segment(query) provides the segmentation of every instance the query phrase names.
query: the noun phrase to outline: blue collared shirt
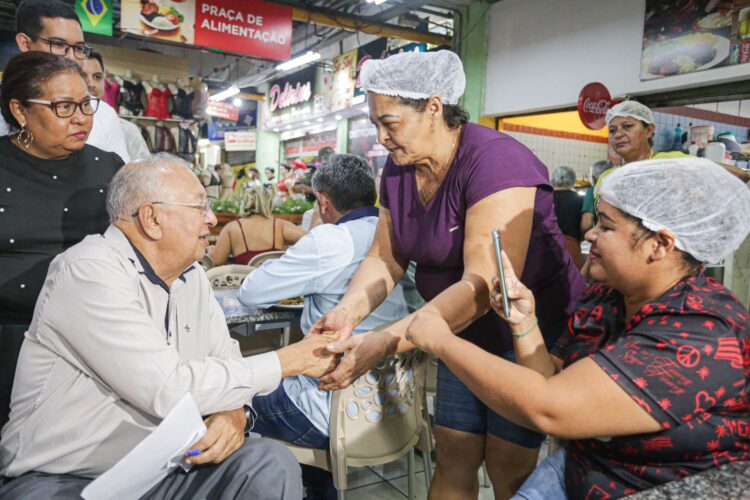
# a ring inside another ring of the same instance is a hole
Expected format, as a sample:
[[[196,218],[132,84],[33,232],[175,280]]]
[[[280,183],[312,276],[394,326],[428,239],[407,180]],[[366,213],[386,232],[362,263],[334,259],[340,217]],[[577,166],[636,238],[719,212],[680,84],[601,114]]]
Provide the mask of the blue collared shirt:
[[[370,215],[378,211],[373,207],[363,207],[349,213],[335,224],[326,224],[315,227],[286,252],[280,259],[267,261],[245,279],[239,292],[239,300],[250,308],[270,305],[284,299],[299,296],[304,296],[304,308],[301,320],[302,331],[306,333],[315,322],[339,303],[359,265],[367,254],[374,238],[378,217]],[[317,390],[318,380],[306,377],[289,377],[282,382],[288,396],[316,427],[327,436],[331,392]],[[406,316],[408,312],[402,284],[398,284],[382,304],[363,320],[355,329],[354,334],[369,331],[385,323],[394,321]]]

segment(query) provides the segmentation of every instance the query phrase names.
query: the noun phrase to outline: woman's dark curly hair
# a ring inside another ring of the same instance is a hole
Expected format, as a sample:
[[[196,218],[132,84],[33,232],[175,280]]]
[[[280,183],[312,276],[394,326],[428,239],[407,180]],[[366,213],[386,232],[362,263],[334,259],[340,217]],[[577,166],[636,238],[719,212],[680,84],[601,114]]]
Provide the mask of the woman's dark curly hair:
[[[0,111],[6,122],[12,130],[20,130],[20,125],[10,110],[10,100],[15,99],[24,104],[28,99],[38,98],[43,95],[47,83],[61,73],[70,72],[77,74],[85,81],[84,73],[76,63],[63,57],[46,52],[36,51],[28,51],[15,56],[6,65],[2,78],[2,86],[0,90]]]

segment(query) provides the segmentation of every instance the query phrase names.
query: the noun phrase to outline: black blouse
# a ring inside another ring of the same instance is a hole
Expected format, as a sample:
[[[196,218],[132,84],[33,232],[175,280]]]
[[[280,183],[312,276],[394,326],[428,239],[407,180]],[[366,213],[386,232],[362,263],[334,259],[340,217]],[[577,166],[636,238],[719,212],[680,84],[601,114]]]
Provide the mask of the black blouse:
[[[30,155],[10,142],[9,136],[0,137],[0,324],[30,324],[37,297],[42,287],[49,264],[56,255],[80,241],[88,234],[104,232],[108,225],[105,203],[108,184],[123,162],[118,155],[87,145],[81,150],[62,160],[44,160]]]

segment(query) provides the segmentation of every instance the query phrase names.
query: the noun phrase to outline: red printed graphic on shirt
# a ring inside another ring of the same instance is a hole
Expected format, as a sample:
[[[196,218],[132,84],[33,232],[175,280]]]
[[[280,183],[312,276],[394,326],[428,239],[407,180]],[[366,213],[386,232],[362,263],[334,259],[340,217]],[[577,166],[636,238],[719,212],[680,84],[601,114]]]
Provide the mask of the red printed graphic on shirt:
[[[663,431],[646,435],[620,436],[606,441],[591,439],[570,441],[566,466],[566,487],[569,498],[616,498],[730,462],[750,459],[750,406],[747,389],[750,372],[750,346],[748,313],[732,294],[714,280],[701,275],[680,282],[657,301],[644,306],[626,323],[622,294],[600,284],[594,285],[583,294],[569,323],[569,330],[551,351],[568,365],[589,355],[636,403],[662,424]]]

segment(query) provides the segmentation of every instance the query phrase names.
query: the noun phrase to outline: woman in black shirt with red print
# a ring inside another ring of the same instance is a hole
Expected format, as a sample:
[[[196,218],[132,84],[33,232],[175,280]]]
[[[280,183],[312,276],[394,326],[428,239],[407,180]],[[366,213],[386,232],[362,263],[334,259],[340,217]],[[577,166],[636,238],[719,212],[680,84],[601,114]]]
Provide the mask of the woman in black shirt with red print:
[[[750,315],[733,293],[702,273],[702,262],[717,262],[737,248],[750,231],[750,192],[745,185],[711,161],[691,158],[634,162],[611,174],[602,184],[597,226],[588,233],[592,277],[599,282],[585,291],[569,321],[569,330],[548,353],[536,324],[534,296],[516,277],[508,259],[504,258],[511,327],[518,366],[495,357],[439,328],[409,332],[406,337],[418,346],[436,354],[495,411],[516,423],[570,440],[565,447],[543,461],[517,493],[518,498],[617,498],[731,462],[750,459],[750,406],[747,399],[750,376]],[[501,291],[496,286],[491,295],[492,307],[503,317]]]

